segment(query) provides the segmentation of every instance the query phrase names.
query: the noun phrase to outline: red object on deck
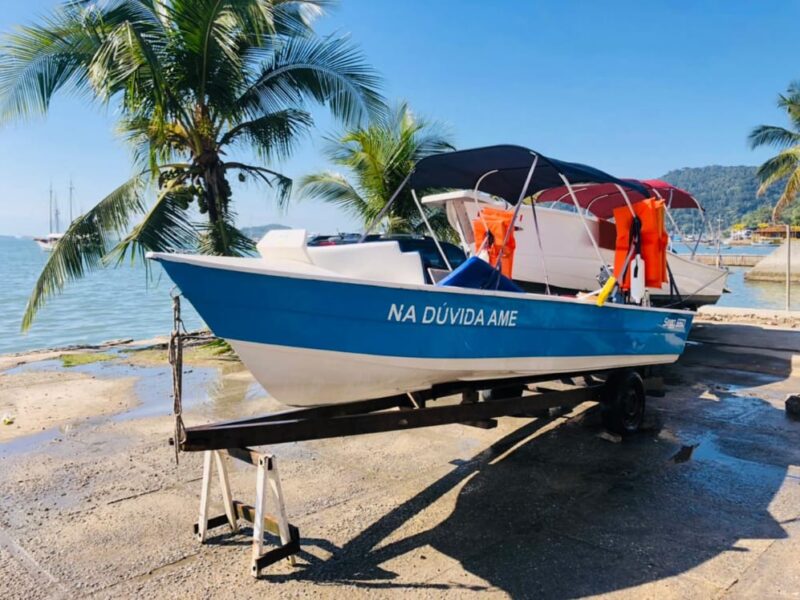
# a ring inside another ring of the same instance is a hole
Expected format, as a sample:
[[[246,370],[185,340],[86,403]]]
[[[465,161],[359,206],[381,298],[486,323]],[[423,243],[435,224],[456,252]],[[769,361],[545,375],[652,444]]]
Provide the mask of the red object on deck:
[[[667,260],[668,238],[665,225],[665,216],[664,201],[652,198],[632,204],[634,211],[641,221],[641,256],[645,263],[645,286],[653,288],[660,288],[663,282],[668,281]],[[631,269],[628,269],[623,282],[621,278],[624,265],[630,249],[631,231],[633,216],[628,206],[624,205],[614,209],[613,214],[617,228],[617,232],[614,273],[622,289],[626,290],[630,289],[630,281]]]
[[[486,247],[489,257],[489,263],[495,267],[502,254],[501,273],[508,278],[512,278],[513,261],[516,245],[513,228],[514,211],[488,207],[483,207],[480,211],[477,218],[473,220],[473,230],[477,255],[484,246],[484,242],[489,238]],[[503,246],[509,228],[511,228],[507,243]]]

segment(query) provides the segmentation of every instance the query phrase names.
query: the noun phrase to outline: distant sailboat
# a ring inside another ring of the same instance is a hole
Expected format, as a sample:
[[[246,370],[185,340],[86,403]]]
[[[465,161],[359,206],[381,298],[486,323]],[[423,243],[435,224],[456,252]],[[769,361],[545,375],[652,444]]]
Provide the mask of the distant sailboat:
[[[51,183],[49,193],[49,229],[50,233],[47,236],[33,239],[44,252],[52,252],[59,240],[63,237],[63,233],[60,233],[59,217],[60,215],[57,202],[57,197],[54,195]],[[72,216],[72,185],[70,182],[70,220]]]

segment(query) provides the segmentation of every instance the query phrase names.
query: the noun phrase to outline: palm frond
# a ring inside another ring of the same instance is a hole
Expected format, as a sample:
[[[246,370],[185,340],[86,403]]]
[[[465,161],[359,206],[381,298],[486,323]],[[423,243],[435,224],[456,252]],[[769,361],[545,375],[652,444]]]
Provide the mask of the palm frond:
[[[375,211],[370,209],[369,204],[347,180],[343,175],[331,172],[325,172],[305,176],[299,181],[298,194],[301,199],[314,199],[337,205],[350,215],[359,219],[364,219],[370,215],[374,218],[380,210]]]
[[[194,190],[183,185],[185,176],[171,181],[166,184],[153,205],[140,223],[111,250],[103,259],[106,264],[114,262],[119,265],[128,254],[133,262],[137,257],[143,260],[147,251],[168,251],[191,250],[197,245],[198,233],[194,225],[189,219],[187,213],[188,205],[193,199]]]
[[[757,193],[761,196],[766,190],[777,182],[789,177],[795,170],[800,169],[800,147],[795,147],[784,150],[761,165],[757,170],[756,174],[761,183]]]
[[[308,130],[312,124],[311,115],[304,111],[292,109],[287,109],[275,113],[271,113],[250,121],[241,122],[226,133],[219,142],[220,147],[242,140],[255,149],[263,160],[269,161],[288,158],[293,150],[300,135]]]
[[[22,331],[28,330],[37,312],[49,297],[62,291],[68,282],[82,277],[86,272],[102,266],[103,258],[111,245],[112,238],[123,234],[129,225],[131,217],[144,211],[141,193],[145,181],[143,174],[135,176],[112,192],[91,209],[75,220],[57,243],[38,278],[28,301],[22,321]]]
[[[748,138],[750,147],[754,149],[758,147],[766,145],[778,148],[784,148],[800,144],[800,133],[794,132],[782,127],[766,125],[762,125],[753,129]]]
[[[234,256],[244,256],[251,255],[255,249],[255,242],[233,225],[233,215],[229,214],[215,223],[204,223],[196,225],[199,231],[198,246],[198,251],[203,254]]]
[[[270,49],[253,82],[241,95],[237,104],[243,110],[251,114],[276,111],[293,106],[303,106],[307,97],[329,107],[334,115],[346,123],[353,124],[365,117],[379,114],[384,108],[383,99],[378,91],[380,80],[366,63],[361,53],[346,38],[330,36],[323,38],[298,36],[286,40],[275,48]]]
[[[222,165],[225,170],[232,169],[237,170],[241,173],[251,175],[269,187],[276,190],[276,200],[279,207],[283,208],[287,205],[290,198],[293,184],[292,179],[282,174],[270,169],[263,167],[236,162],[227,162]]]
[[[795,201],[800,190],[800,168],[796,168],[787,178],[784,190],[780,197],[777,201],[773,209],[772,216],[773,221],[777,222],[780,218],[781,214],[785,208]]]
[[[283,35],[313,35],[313,22],[324,14],[326,8],[336,3],[329,0],[274,0],[268,4],[272,11],[272,17],[276,33]]]
[[[98,43],[85,33],[78,15],[72,10],[62,9],[45,19],[42,25],[19,27],[14,33],[6,35],[0,47],[0,96],[2,104],[0,115],[4,119],[25,118],[46,113],[55,93],[65,87],[71,87],[73,91],[90,92],[85,66],[93,55]]]
[[[388,112],[378,116],[367,126],[349,130],[337,137],[327,138],[324,150],[328,160],[352,173],[352,184],[344,175],[328,172],[310,175],[303,178],[300,185],[301,196],[319,199],[339,206],[350,214],[358,218],[366,225],[373,222],[381,212],[391,196],[411,171],[418,160],[432,153],[453,148],[447,134],[439,124],[417,118],[404,101]],[[390,232],[428,233],[409,190],[402,190],[385,218],[383,225]],[[454,236],[442,212],[425,210],[435,232],[449,239]]]
[[[800,81],[795,81],[790,84],[785,95],[780,95],[777,104],[780,109],[785,110],[796,129],[800,129]]]

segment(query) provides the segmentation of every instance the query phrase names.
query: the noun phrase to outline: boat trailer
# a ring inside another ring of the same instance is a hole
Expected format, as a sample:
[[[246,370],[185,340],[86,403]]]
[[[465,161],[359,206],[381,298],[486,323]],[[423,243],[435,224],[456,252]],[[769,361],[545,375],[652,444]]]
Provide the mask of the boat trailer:
[[[549,417],[553,411],[565,412],[585,402],[599,402],[605,427],[619,434],[631,433],[639,428],[644,413],[645,395],[663,395],[663,382],[649,367],[552,375],[443,383],[424,390],[372,399],[289,410],[255,417],[190,427],[183,426],[181,404],[183,326],[180,317],[180,298],[173,296],[175,326],[170,341],[170,360],[173,370],[176,428],[170,443],[176,446],[176,452],[205,452],[199,518],[193,532],[204,543],[209,529],[227,525],[236,533],[239,519],[253,525],[253,546],[252,575],[258,578],[262,569],[286,557],[294,565],[294,555],[300,552],[300,531],[288,521],[275,456],[249,447],[412,429],[449,424],[459,424],[487,429],[497,427],[499,417]],[[257,468],[255,508],[232,498],[223,454]],[[209,497],[214,464],[217,470],[225,514],[209,517]],[[267,552],[263,551],[265,530],[280,538],[281,545]],[[269,496],[276,515],[267,514],[266,507]],[[429,406],[430,401],[444,400],[441,405]]]

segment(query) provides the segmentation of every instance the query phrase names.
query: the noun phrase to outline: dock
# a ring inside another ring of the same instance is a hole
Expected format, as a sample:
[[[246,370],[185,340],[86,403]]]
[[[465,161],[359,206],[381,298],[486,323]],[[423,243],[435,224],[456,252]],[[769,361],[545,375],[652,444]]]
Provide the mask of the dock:
[[[268,450],[279,457],[287,515],[302,533],[297,567],[283,561],[266,570],[259,581],[247,575],[251,529],[242,525],[236,534],[220,527],[201,545],[191,533],[201,493],[202,453],[183,454],[178,465],[166,440],[173,433],[169,406],[150,406],[152,390],[162,384],[167,399],[171,383],[167,367],[141,368],[148,385],[130,390],[135,396],[133,416],[80,418],[69,426],[0,444],[0,580],[6,597],[120,597],[245,598],[317,596],[358,598],[409,595],[441,598],[488,597],[614,597],[779,598],[797,594],[800,547],[800,421],[789,420],[784,410],[784,395],[800,391],[800,372],[793,370],[800,352],[800,332],[756,324],[697,322],[683,358],[665,372],[666,396],[648,398],[646,430],[622,441],[605,433],[593,402],[537,418],[502,418],[493,430],[456,425],[273,446]],[[280,409],[243,370],[229,363],[217,368],[208,363],[186,371],[184,417],[189,425]],[[0,379],[0,400],[18,398],[31,384],[66,389],[63,373],[46,364],[37,370],[4,370]],[[253,503],[253,473],[230,463],[230,485],[236,495]],[[107,398],[107,404],[127,398],[122,387]],[[87,385],[71,370],[75,385]]]
[[[697,254],[693,259],[703,264],[715,266],[742,267],[753,267],[764,257],[763,255],[741,254],[722,254],[718,256],[709,254]],[[689,255],[682,255],[687,257]]]

